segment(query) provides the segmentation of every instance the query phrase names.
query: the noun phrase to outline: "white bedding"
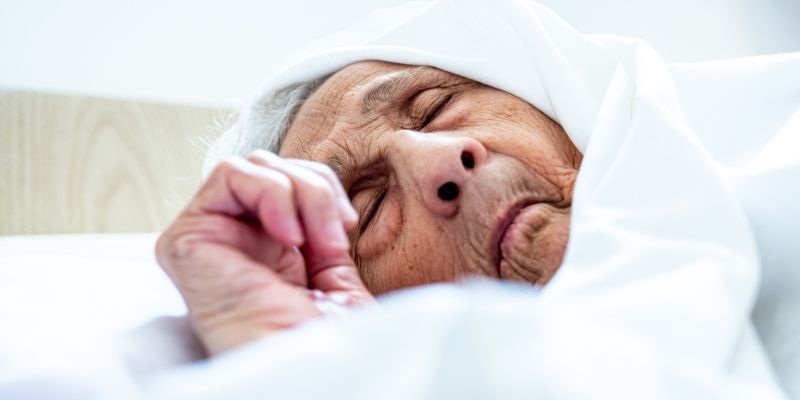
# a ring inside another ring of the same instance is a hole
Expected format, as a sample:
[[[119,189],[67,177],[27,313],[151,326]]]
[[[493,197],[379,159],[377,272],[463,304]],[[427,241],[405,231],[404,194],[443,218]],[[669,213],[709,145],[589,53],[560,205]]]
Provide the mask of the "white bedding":
[[[495,283],[433,287],[407,291],[342,320],[319,320],[230,352],[213,361],[176,369],[170,366],[198,357],[197,345],[181,319],[147,325],[156,317],[181,315],[185,308],[151,258],[153,235],[0,239],[0,313],[5,327],[0,340],[0,399],[47,391],[43,396],[70,398],[93,393],[111,398],[138,397],[170,399],[253,398],[626,398],[769,399],[800,395],[800,303],[799,294],[800,180],[800,53],[706,64],[667,66],[645,43],[617,38],[580,36],[552,14],[530,2],[462,0],[421,7],[420,2],[370,21],[381,34],[371,38],[351,30],[332,40],[357,44],[295,60],[298,64],[275,81],[308,78],[369,54],[384,60],[432,64],[486,82],[524,98],[561,122],[585,154],[575,191],[569,244],[562,269],[543,291]],[[513,86],[529,78],[531,84],[514,93]],[[452,35],[421,35],[446,28]],[[472,50],[480,44],[490,57]],[[524,69],[516,60],[529,55]]]
[[[202,352],[184,318],[185,306],[176,290],[155,263],[153,249],[156,233],[138,234],[21,236],[0,237],[0,340],[0,399],[46,398],[85,398],[87,393],[116,392],[164,368],[199,358]]]
[[[380,308],[365,310],[340,321],[321,321],[249,345],[209,363],[188,364],[203,355],[182,316],[186,307],[153,260],[152,250],[155,234],[94,235],[25,236],[0,238],[0,367],[0,398],[155,398],[159,399],[338,398],[528,398],[531,392],[543,398],[594,398],[598,392],[613,398],[772,398],[781,396],[756,384],[765,377],[753,376],[751,381],[716,375],[675,354],[656,339],[643,334],[623,318],[609,318],[609,309],[619,305],[576,298],[574,302],[550,304],[541,302],[536,288],[477,282],[460,287],[442,286],[410,291],[384,299]],[[654,282],[646,291],[671,288],[672,282]],[[745,352],[752,362],[764,361]]]
[[[185,307],[174,288],[155,263],[153,248],[156,234],[141,234],[15,236],[0,238],[0,292],[2,296],[2,319],[16,321],[17,325],[7,327],[0,332],[2,339],[19,331],[32,339],[61,340],[53,331],[70,335],[65,344],[73,340],[71,334],[106,336],[129,330],[155,316],[166,315],[183,315]]]

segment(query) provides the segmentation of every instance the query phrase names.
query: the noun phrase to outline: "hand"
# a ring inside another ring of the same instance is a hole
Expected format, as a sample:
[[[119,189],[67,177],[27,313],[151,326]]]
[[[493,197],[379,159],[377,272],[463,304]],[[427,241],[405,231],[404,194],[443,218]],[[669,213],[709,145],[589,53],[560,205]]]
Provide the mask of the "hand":
[[[185,299],[194,328],[210,353],[215,354],[261,336],[293,326],[322,314],[313,301],[323,299],[337,299],[336,303],[357,304],[372,301],[372,297],[362,283],[349,253],[349,245],[346,232],[357,224],[357,217],[337,177],[327,166],[309,161],[284,159],[265,151],[258,151],[245,158],[231,158],[222,162],[215,168],[194,198],[157,241],[156,252],[158,261]]]

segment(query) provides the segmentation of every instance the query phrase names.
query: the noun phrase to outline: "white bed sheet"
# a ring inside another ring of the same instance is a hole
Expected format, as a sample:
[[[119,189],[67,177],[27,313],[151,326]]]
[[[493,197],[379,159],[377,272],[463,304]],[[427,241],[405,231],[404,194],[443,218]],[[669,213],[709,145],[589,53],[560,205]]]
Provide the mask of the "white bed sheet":
[[[203,354],[184,316],[186,309],[179,295],[154,260],[153,247],[157,233],[137,234],[12,236],[0,238],[0,386],[0,398],[79,398],[88,393],[115,392],[165,368],[197,359]]]

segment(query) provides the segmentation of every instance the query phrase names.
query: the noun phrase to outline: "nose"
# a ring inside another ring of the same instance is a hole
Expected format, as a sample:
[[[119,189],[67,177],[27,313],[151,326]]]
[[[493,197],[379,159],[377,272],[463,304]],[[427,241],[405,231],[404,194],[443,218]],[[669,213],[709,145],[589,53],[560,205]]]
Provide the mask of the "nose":
[[[444,217],[450,217],[458,212],[460,201],[469,182],[488,157],[484,146],[476,140],[468,137],[443,134],[423,133],[411,131],[400,131],[393,135],[390,152],[394,159],[392,163],[401,185],[407,188],[412,188],[421,198],[424,204],[434,213]]]

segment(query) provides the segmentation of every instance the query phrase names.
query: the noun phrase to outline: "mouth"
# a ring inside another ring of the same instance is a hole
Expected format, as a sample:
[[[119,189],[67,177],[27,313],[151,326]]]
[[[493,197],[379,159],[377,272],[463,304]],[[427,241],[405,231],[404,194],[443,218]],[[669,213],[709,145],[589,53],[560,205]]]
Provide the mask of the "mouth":
[[[499,217],[494,229],[491,242],[491,253],[494,264],[499,274],[500,268],[500,263],[502,260],[503,256],[501,247],[504,239],[515,220],[524,209],[532,205],[536,204],[536,202],[530,199],[525,199],[517,202],[507,209],[508,210]]]

